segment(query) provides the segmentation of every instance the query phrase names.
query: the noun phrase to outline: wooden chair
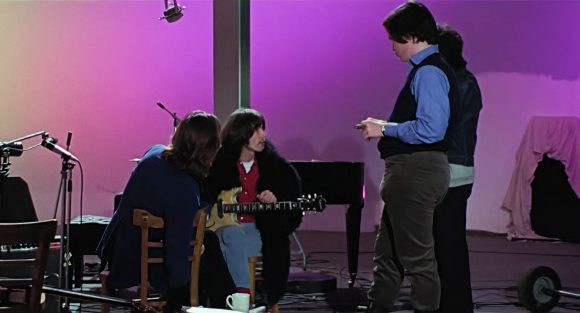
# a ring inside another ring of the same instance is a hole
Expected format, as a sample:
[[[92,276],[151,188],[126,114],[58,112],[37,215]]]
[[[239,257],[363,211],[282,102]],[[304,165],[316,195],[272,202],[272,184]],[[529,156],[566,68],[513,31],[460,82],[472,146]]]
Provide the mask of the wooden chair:
[[[0,308],[1,312],[19,312],[36,313],[41,311],[41,296],[50,243],[55,235],[57,224],[56,220],[46,220],[48,221],[17,223],[0,223],[0,246],[20,244],[32,244],[37,246],[35,254],[33,259],[27,258],[0,258],[0,268],[3,268],[4,276],[0,277],[0,286],[10,289],[21,289],[26,291],[26,303],[6,308]],[[30,268],[30,275],[26,277],[12,275],[6,277],[8,271],[4,268],[16,269],[17,267],[21,268],[25,267]],[[9,256],[9,252],[0,252],[0,256],[5,253]]]
[[[140,262],[140,274],[139,297],[138,301],[145,307],[158,306],[162,306],[164,302],[158,297],[152,298],[148,298],[149,281],[148,264],[161,264],[164,262],[163,257],[149,257],[149,249],[163,249],[163,243],[156,241],[149,241],[149,229],[164,229],[164,218],[153,215],[144,209],[136,208],[133,211],[133,225],[141,227],[141,236],[140,243],[141,247]],[[190,302],[191,306],[199,306],[199,289],[198,285],[199,277],[199,270],[202,251],[202,246],[205,234],[206,214],[205,209],[200,209],[196,214],[194,225],[197,228],[195,237],[191,244],[193,248],[192,256],[190,257],[191,267]],[[102,286],[102,294],[109,295],[106,285],[106,275],[101,274]],[[109,312],[109,305],[101,305],[101,312],[105,313]]]

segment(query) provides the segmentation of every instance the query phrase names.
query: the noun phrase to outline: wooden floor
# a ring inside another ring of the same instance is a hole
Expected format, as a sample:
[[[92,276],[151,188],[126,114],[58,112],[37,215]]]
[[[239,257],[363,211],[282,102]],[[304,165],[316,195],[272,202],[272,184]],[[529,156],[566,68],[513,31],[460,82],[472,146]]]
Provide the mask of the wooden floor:
[[[518,281],[530,269],[537,266],[549,266],[556,270],[562,282],[563,290],[580,293],[580,244],[552,241],[508,241],[503,235],[480,232],[470,232],[468,239],[470,250],[473,294],[476,312],[527,312],[519,303],[517,292]],[[328,232],[302,231],[297,233],[307,255],[307,271],[326,273],[336,277],[338,290],[329,295],[321,293],[307,294],[288,293],[281,302],[282,311],[286,313],[305,312],[340,312],[364,312],[364,293],[369,287],[372,276],[372,249],[374,241],[374,233],[361,233],[358,277],[354,289],[347,290],[347,275],[346,238],[344,233]],[[580,312],[580,300],[569,298],[561,298],[558,305],[552,311],[557,313]],[[99,312],[99,305],[91,303],[78,304],[73,302],[71,306],[73,312]],[[410,286],[408,282],[404,282],[401,291],[400,303],[408,301]],[[300,257],[296,254],[292,272],[302,272]],[[129,312],[118,307],[110,312]],[[96,287],[87,284],[85,290]],[[327,302],[329,297],[335,309]],[[401,312],[413,312],[407,310]]]

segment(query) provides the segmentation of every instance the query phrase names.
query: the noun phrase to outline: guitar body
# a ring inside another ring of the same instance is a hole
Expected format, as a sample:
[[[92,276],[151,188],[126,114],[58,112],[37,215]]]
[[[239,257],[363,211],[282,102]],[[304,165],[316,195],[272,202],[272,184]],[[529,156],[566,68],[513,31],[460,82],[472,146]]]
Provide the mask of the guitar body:
[[[242,189],[241,187],[237,187],[229,190],[225,190],[220,193],[216,202],[212,207],[206,223],[206,228],[215,231],[220,228],[228,225],[241,226],[237,219],[237,213],[222,213],[219,207],[225,204],[237,204],[237,195]]]

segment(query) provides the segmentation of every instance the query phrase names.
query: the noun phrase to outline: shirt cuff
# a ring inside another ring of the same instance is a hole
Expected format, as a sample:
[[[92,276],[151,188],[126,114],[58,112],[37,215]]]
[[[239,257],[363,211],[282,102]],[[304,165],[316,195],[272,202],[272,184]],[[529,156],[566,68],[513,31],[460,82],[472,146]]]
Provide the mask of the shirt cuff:
[[[397,132],[399,124],[397,123],[391,123],[393,122],[385,124],[383,134],[384,136],[393,137],[397,138]]]

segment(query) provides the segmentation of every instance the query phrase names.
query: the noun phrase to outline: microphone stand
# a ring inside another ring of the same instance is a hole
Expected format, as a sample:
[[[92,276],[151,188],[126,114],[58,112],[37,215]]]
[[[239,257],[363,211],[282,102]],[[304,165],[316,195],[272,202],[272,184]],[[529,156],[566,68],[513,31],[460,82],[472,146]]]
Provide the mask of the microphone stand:
[[[49,134],[45,131],[41,131],[21,137],[7,142],[1,142],[2,146],[11,144],[19,141],[23,141],[37,136],[43,136],[43,138]]]
[[[48,133],[45,131],[38,131],[38,132],[23,136],[19,138],[4,142],[0,142],[0,187],[4,182],[4,181],[9,175],[9,171],[11,163],[10,164],[9,159],[10,153],[4,149],[11,145],[34,137],[41,136],[44,138],[48,136]],[[0,209],[2,208],[2,202],[3,192],[0,188]]]
[[[72,205],[72,173],[75,163],[70,162],[70,157],[62,154],[62,161],[60,187],[59,188],[61,200],[61,228],[60,247],[61,245],[59,276],[59,288],[70,290],[70,278],[69,280],[71,262],[70,243],[70,232]],[[60,298],[59,312],[69,312],[69,308],[70,302],[69,298]],[[55,209],[54,217],[56,218],[56,213],[58,210],[58,197]]]

